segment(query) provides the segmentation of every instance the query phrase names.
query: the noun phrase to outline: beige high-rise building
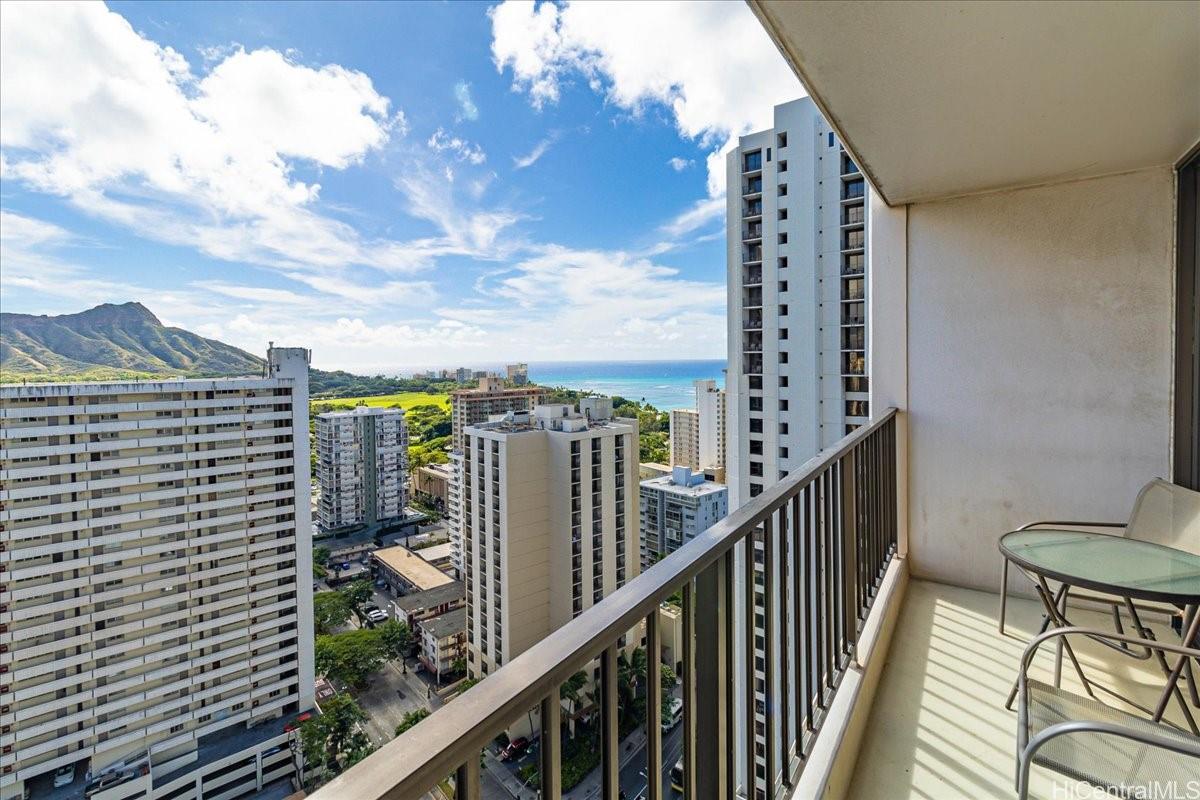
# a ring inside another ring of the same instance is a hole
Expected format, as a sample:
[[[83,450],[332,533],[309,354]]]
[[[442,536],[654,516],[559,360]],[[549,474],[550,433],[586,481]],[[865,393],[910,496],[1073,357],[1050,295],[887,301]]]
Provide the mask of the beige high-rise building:
[[[694,470],[699,469],[700,434],[699,433],[700,423],[698,411],[692,409],[674,409],[670,411],[669,424],[669,435],[670,441],[669,454],[670,466],[684,466]]]
[[[503,378],[495,377],[480,378],[477,388],[460,390],[451,393],[452,438],[452,450],[449,461],[450,479],[447,489],[446,512],[453,552],[452,561],[456,574],[462,575],[461,486],[463,431],[468,426],[486,422],[490,419],[514,411],[527,411],[546,399],[547,391],[540,387],[506,388]]]
[[[283,724],[314,705],[308,411],[308,350],[272,347],[265,376],[252,378],[12,385],[0,387],[0,697],[0,798],[50,796],[56,770],[73,769],[71,786],[54,790],[66,797],[85,796],[85,774],[114,786],[97,797],[208,798],[254,793],[294,771]]]
[[[471,676],[481,677],[498,668],[639,574],[638,462],[638,429],[636,420],[613,420],[608,398],[585,398],[578,413],[565,405],[539,405],[530,412],[512,412],[503,420],[465,428],[463,452],[463,552],[468,611],[468,647]]]
[[[511,411],[529,410],[546,399],[547,392],[544,388],[532,386],[520,388],[507,388],[502,377],[480,377],[477,388],[459,390],[451,393],[452,417],[452,445],[455,450],[461,450],[463,430],[468,426],[488,421],[490,417],[505,414]]]

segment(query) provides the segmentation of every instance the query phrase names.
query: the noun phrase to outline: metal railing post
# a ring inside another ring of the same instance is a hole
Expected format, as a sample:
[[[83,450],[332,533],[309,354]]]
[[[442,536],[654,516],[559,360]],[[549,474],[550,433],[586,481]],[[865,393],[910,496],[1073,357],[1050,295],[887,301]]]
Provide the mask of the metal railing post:
[[[615,643],[606,648],[601,655],[601,683],[600,687],[601,709],[602,797],[606,800],[618,800],[619,784],[619,737],[618,730],[617,649]]]
[[[860,609],[859,600],[858,527],[856,481],[856,453],[852,450],[845,458],[841,472],[843,484],[841,493],[843,504],[843,546],[844,568],[843,576],[844,600],[842,606],[846,639],[852,661],[857,661],[858,624]]]
[[[662,703],[663,697],[661,677],[661,635],[657,608],[646,619],[647,682],[646,691],[646,762],[647,766],[648,800],[662,800]]]
[[[694,616],[695,633],[694,668],[695,697],[704,697],[704,702],[689,705],[685,694],[685,757],[690,746],[693,757],[692,765],[685,764],[685,781],[693,775],[690,785],[685,783],[685,796],[691,800],[734,800],[727,790],[732,781],[731,751],[734,745],[729,736],[732,725],[732,698],[728,691],[732,682],[727,674],[731,659],[731,615],[729,611],[732,601],[728,588],[732,578],[730,560],[727,556],[719,559],[697,576],[693,601],[697,607]],[[696,735],[699,730],[705,731],[703,738]]]
[[[540,775],[542,800],[559,800],[562,792],[561,763],[561,701],[558,688],[554,692],[542,700],[540,711],[541,742],[540,747]]]

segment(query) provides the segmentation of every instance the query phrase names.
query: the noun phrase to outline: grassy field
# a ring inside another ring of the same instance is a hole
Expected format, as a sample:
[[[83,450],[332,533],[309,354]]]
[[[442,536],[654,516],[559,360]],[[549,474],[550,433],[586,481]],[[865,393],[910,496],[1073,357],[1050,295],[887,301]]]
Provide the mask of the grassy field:
[[[325,399],[312,400],[311,405],[330,405],[336,409],[345,408],[350,409],[361,403],[371,407],[389,407],[398,405],[406,410],[415,406],[424,405],[436,405],[448,409],[450,405],[449,395],[420,392],[403,392],[393,394],[347,398]]]

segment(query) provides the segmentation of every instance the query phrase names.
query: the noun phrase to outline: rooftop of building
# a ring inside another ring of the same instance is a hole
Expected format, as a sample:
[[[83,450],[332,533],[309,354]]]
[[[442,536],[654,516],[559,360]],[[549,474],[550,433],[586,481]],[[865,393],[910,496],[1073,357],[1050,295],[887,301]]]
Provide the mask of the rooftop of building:
[[[465,607],[449,611],[444,614],[424,620],[418,623],[419,627],[437,639],[441,639],[466,631],[466,610]]]
[[[612,404],[610,398],[586,397],[581,399],[579,410],[573,409],[569,404],[538,404],[530,411],[511,411],[486,422],[468,426],[466,430],[472,429],[503,433],[518,433],[536,431],[544,431],[554,433],[575,433],[584,431],[605,429],[622,430],[631,428],[631,422],[612,417]]]
[[[96,395],[109,394],[154,393],[173,391],[194,392],[227,388],[230,383],[245,384],[240,388],[256,388],[260,386],[276,386],[295,383],[293,378],[280,376],[270,377],[248,375],[213,378],[158,377],[150,379],[137,379],[108,381],[26,382],[0,384],[0,395],[8,397],[60,396],[79,394]]]
[[[421,466],[420,471],[434,474],[443,477],[449,477],[450,473],[450,469],[448,464],[429,464]]]
[[[703,473],[694,473],[689,468],[676,466],[670,474],[641,481],[640,486],[658,490],[681,496],[699,497],[727,492],[727,486],[705,479]]]
[[[401,576],[406,581],[421,590],[427,590],[453,582],[452,578],[409,549],[398,545],[374,551],[372,557]]]
[[[335,411],[329,411],[316,415],[318,419],[331,419],[364,416],[404,415],[405,411],[401,408],[369,407],[371,406],[360,405],[351,410]]]
[[[465,587],[461,581],[450,581],[452,582],[428,590],[417,592],[398,598],[394,602],[395,608],[408,612],[419,611],[426,608],[430,608],[465,598]]]
[[[549,391],[543,387],[533,386],[510,387],[506,386],[503,378],[495,377],[480,378],[477,387],[456,390],[450,393],[452,398],[465,398],[478,397],[492,394],[525,395],[529,396],[545,394]]]
[[[414,551],[423,559],[431,563],[443,560],[451,557],[453,552],[453,546],[451,542],[446,542],[421,548]]]

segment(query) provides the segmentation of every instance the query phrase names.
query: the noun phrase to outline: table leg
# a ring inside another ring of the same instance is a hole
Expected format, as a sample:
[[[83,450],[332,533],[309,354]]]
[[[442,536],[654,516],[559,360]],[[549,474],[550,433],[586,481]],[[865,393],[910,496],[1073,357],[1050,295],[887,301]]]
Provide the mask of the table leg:
[[[1016,697],[1018,690],[1018,681],[1014,681],[1012,688],[1005,704],[1006,710],[1012,710],[1012,704]],[[1043,616],[1042,623],[1036,635],[1044,633],[1049,629],[1052,618],[1048,610]],[[1065,596],[1068,586],[1064,583],[1050,601],[1056,605]],[[1041,587],[1035,585],[1035,589],[1042,600],[1044,607],[1048,602],[1042,593]]]
[[[1065,641],[1065,637],[1058,638],[1071,661],[1087,694],[1094,699],[1098,699],[1092,689],[1090,683],[1084,674],[1081,666],[1069,642]],[[1066,618],[1065,613],[1059,613],[1057,604],[1051,601],[1047,606],[1047,610],[1054,618],[1059,627],[1069,627],[1070,623]],[[1038,580],[1040,591],[1044,593],[1044,602],[1051,600],[1050,590],[1043,576],[1039,575]],[[1064,608],[1068,586],[1064,585],[1060,590],[1060,597]]]
[[[1169,685],[1164,691],[1168,694],[1174,694],[1179,702],[1183,715],[1190,729],[1195,733],[1200,734],[1195,721],[1176,682],[1173,687]],[[1142,638],[1153,641],[1155,637],[1153,631],[1143,625],[1134,605],[1130,601],[1129,608],[1132,621],[1138,634]],[[1154,654],[1157,658],[1163,675],[1169,678],[1172,672],[1165,655],[1161,650],[1153,650]],[[1185,657],[1181,657],[1181,662],[1190,667],[1189,660]],[[1185,608],[1185,626],[1190,622]],[[1186,636],[1182,641],[1187,643]]]

